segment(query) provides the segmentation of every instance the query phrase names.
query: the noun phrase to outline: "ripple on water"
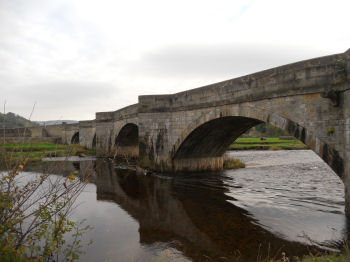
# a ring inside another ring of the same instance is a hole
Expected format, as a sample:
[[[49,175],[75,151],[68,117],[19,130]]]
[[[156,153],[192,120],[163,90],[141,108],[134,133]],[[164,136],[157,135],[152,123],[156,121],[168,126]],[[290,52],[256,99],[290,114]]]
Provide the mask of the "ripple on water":
[[[235,179],[226,182],[230,189],[227,194],[235,198],[234,204],[247,210],[265,228],[289,240],[305,242],[309,242],[308,238],[318,243],[343,240],[346,223],[344,212],[344,189],[343,184],[339,177],[332,171],[328,165],[313,152],[309,150],[293,150],[289,151],[231,151],[227,153],[228,157],[237,158],[248,164],[246,169],[224,171],[226,175]]]

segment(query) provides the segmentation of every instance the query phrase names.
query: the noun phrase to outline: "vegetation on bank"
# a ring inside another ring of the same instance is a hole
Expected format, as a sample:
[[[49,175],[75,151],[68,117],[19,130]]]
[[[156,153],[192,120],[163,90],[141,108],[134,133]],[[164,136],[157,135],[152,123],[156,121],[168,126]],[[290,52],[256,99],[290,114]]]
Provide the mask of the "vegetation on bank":
[[[76,261],[83,252],[82,248],[92,242],[83,242],[82,239],[84,232],[90,230],[91,227],[83,225],[84,221],[74,221],[69,218],[69,214],[72,210],[74,201],[84,188],[88,181],[77,177],[72,173],[65,178],[53,178],[48,174],[41,174],[28,180],[22,177],[21,172],[23,165],[13,165],[9,164],[10,168],[0,174],[0,261]],[[66,237],[73,239],[68,242]]]
[[[55,155],[67,156],[80,153],[88,153],[92,152],[77,145],[58,145],[50,143],[25,143],[21,144],[0,144],[0,163],[1,167],[0,178],[0,261],[76,261],[82,253],[84,248],[92,242],[83,240],[83,234],[91,228],[87,225],[83,225],[85,221],[73,221],[69,215],[74,207],[74,202],[85,187],[88,182],[89,175],[87,171],[81,172],[73,172],[62,177],[51,176],[50,173],[54,173],[59,166],[51,166],[45,173],[27,176],[22,172],[26,163],[40,160],[44,157]]]
[[[290,150],[307,149],[307,146],[300,141],[296,139],[287,140],[283,139],[279,139],[278,137],[268,138],[264,139],[266,140],[261,140],[261,138],[243,137],[239,137],[235,142],[230,145],[229,149],[232,150]]]
[[[272,125],[268,123],[262,123],[252,128],[247,132],[252,135],[250,136],[255,136],[259,137],[263,136],[264,137],[271,137],[288,136],[289,134],[288,132]]]
[[[55,157],[78,156],[85,156],[94,155],[95,151],[76,144],[68,145],[40,142],[32,143],[12,143],[0,144],[0,165],[3,166],[5,162],[13,162],[15,161],[21,163],[32,164],[41,161],[42,158],[49,157]]]
[[[299,261],[304,262],[349,262],[350,260],[350,254],[349,250],[348,250],[341,254],[330,254],[318,256],[315,256],[311,255],[306,257]]]
[[[233,158],[229,158],[231,159],[227,159],[224,161],[223,168],[226,169],[232,169],[245,168],[245,162],[244,164],[241,160]]]
[[[294,257],[290,258],[286,257],[285,256],[283,261],[283,255],[281,260],[266,260],[266,262],[278,262],[282,260],[282,261],[291,262],[295,261],[296,262],[349,262],[350,260],[350,251],[346,246],[345,249],[340,253],[323,253],[325,254],[320,253],[315,255],[313,254],[307,255],[302,258]]]

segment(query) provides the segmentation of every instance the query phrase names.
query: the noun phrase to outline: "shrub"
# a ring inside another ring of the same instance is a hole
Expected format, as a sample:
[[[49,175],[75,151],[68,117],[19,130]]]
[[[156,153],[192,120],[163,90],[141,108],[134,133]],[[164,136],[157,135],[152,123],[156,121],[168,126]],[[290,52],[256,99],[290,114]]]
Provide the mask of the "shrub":
[[[33,179],[26,178],[21,171],[24,168],[22,164],[13,165],[7,170],[0,173],[0,261],[55,261],[59,260],[70,261],[76,260],[82,252],[81,248],[88,243],[82,243],[81,239],[84,231],[89,230],[90,226],[83,226],[83,221],[76,222],[69,219],[69,213],[71,212],[74,202],[85,186],[88,181],[86,180],[82,181],[73,173],[66,177],[53,177],[48,174],[39,174]],[[65,236],[70,235],[74,240],[70,243],[66,243]]]

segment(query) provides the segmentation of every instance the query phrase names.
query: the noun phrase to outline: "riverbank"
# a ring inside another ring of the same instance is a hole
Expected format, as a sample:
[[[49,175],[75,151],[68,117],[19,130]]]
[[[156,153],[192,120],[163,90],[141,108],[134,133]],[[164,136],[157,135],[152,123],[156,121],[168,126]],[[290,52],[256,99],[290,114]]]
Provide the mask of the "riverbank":
[[[41,162],[42,158],[51,157],[57,157],[80,156],[88,156],[95,155],[95,151],[76,144],[66,145],[50,143],[42,142],[38,142],[36,143],[12,143],[0,144],[0,166],[4,166],[9,163],[34,164]]]
[[[253,138],[249,137],[245,138],[243,137],[239,137],[235,142],[230,145],[229,150],[297,150],[308,149],[308,147],[300,141],[296,139],[287,140],[285,139],[279,139],[278,137],[270,138],[266,138],[265,140],[261,140],[261,138]]]
[[[329,254],[317,256],[313,256],[311,255],[306,257],[301,260],[301,262],[346,262],[350,261],[350,252],[347,248],[342,254],[333,253],[335,254]]]

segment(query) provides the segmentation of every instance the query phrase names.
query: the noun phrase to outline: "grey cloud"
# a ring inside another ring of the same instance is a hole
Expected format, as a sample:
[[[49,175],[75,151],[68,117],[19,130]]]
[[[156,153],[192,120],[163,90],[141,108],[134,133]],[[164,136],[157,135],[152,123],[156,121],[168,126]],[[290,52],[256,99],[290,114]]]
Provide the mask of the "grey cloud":
[[[266,46],[252,45],[235,44],[227,45],[206,45],[172,46],[146,54],[136,63],[128,69],[134,72],[148,75],[181,77],[220,76],[235,76],[247,74],[277,66],[297,61],[315,56],[319,56],[319,50],[302,49],[295,47],[291,47],[267,45]]]
[[[44,119],[53,119],[62,116],[73,119],[93,119],[96,111],[103,106],[105,102],[110,103],[112,99],[118,95],[119,90],[115,87],[113,85],[99,82],[49,82],[25,86],[19,86],[15,88],[5,89],[3,94],[5,99],[7,100],[8,110],[22,115],[27,116],[35,101],[37,104],[34,116],[40,116],[37,120]]]
[[[27,93],[27,97],[39,101],[46,103],[45,101],[50,101],[50,103],[59,104],[81,103],[84,102],[111,96],[118,91],[115,87],[110,84],[95,82],[70,82],[54,82],[42,83],[25,87],[23,91]]]

